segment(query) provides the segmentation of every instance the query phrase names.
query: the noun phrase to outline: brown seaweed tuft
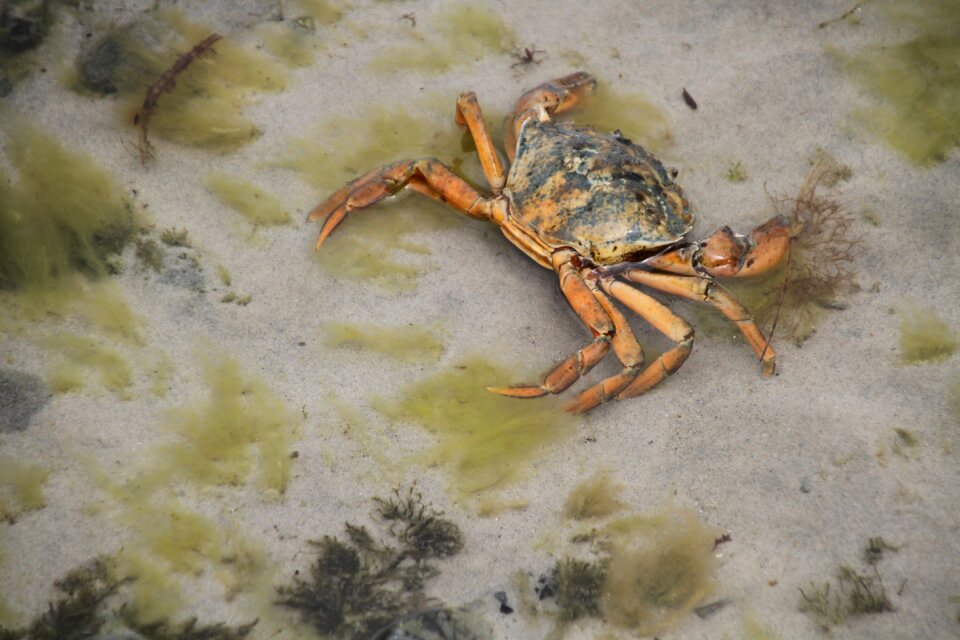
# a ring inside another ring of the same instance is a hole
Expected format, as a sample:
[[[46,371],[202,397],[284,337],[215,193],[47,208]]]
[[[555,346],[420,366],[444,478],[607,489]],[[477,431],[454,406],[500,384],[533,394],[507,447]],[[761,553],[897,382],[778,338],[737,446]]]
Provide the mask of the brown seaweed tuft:
[[[173,90],[176,85],[176,79],[194,60],[212,47],[222,36],[216,33],[212,33],[186,53],[179,55],[173,64],[161,74],[157,81],[152,84],[147,88],[143,103],[140,109],[134,116],[133,123],[140,128],[140,138],[138,146],[142,164],[153,158],[153,149],[148,139],[148,125],[150,118],[156,110],[160,96]]]
[[[801,343],[813,333],[818,315],[825,309],[841,309],[846,306],[842,301],[843,296],[858,290],[854,260],[863,248],[863,240],[853,232],[854,215],[835,199],[818,194],[818,188],[831,170],[823,160],[817,160],[796,196],[775,200],[774,204],[780,214],[792,220],[800,230],[792,244],[781,282],[767,290],[764,295],[765,299],[755,313],[759,323],[773,323],[775,335]]]

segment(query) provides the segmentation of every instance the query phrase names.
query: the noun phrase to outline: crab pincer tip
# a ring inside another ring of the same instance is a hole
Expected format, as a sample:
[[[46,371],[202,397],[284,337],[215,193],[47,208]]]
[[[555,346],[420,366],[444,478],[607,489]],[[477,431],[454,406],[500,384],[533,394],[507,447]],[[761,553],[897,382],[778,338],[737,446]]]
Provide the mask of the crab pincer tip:
[[[504,388],[496,387],[486,387],[487,391],[504,396],[516,398],[535,398],[547,395],[548,391],[540,386],[517,386]]]

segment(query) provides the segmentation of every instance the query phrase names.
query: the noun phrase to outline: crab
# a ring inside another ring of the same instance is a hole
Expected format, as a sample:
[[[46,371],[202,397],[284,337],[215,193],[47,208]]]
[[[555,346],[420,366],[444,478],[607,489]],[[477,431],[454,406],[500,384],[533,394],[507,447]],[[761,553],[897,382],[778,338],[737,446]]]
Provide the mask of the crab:
[[[455,122],[470,131],[492,195],[483,195],[435,158],[406,159],[369,171],[331,195],[308,215],[309,220],[323,220],[316,249],[350,213],[371,206],[406,189],[445,203],[465,215],[496,224],[507,239],[536,263],[556,273],[562,293],[592,336],[591,341],[547,372],[540,383],[488,388],[493,392],[517,398],[533,398],[565,391],[613,350],[623,369],[582,391],[565,409],[573,413],[584,413],[612,399],[623,400],[648,391],[680,368],[691,352],[695,334],[691,325],[638,286],[711,305],[735,324],[760,361],[762,375],[771,376],[775,369],[775,352],[746,309],[714,279],[758,275],[776,267],[786,257],[794,234],[784,218],[772,218],[744,237],[725,226],[702,241],[687,240],[695,220],[688,201],[674,180],[678,172],[666,169],[656,157],[618,132],[609,133],[590,127],[554,121],[553,117],[568,111],[596,89],[592,75],[578,72],[542,84],[521,95],[505,133],[505,153],[511,164],[508,173],[492,141],[475,93],[465,91],[456,102]],[[634,312],[672,341],[672,346],[649,365],[626,318],[614,301]]]

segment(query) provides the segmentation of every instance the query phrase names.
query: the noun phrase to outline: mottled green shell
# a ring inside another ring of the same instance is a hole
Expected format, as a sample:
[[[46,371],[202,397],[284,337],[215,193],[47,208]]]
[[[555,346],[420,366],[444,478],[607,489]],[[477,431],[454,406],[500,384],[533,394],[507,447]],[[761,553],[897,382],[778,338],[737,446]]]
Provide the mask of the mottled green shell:
[[[511,200],[511,213],[521,223],[533,230],[540,239],[552,247],[569,246],[601,265],[623,262],[633,254],[671,244],[683,238],[693,226],[693,216],[681,190],[658,160],[644,149],[617,133],[604,133],[593,128],[564,123],[530,121],[523,127],[518,142],[516,157],[507,179],[507,192]]]

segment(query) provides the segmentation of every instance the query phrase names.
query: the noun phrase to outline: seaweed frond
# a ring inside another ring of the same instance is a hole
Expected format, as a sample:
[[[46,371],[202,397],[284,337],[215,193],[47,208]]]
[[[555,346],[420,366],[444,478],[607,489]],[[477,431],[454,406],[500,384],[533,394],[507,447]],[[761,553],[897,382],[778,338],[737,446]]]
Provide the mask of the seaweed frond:
[[[47,611],[34,620],[23,636],[31,640],[57,640],[78,639],[94,636],[104,624],[105,620],[101,606],[105,600],[116,592],[121,583],[113,576],[112,562],[102,558],[98,558],[87,564],[71,571],[63,578],[55,583],[56,588],[62,595],[48,605]]]
[[[187,52],[179,55],[173,64],[161,74],[157,81],[148,87],[141,108],[134,116],[133,123],[140,128],[140,136],[138,148],[141,158],[141,163],[145,165],[147,161],[153,157],[153,149],[148,139],[148,123],[156,108],[160,97],[165,93],[172,91],[176,85],[176,79],[194,60],[212,47],[222,36],[216,33],[212,33]]]
[[[199,625],[195,617],[183,623],[173,624],[165,620],[147,624],[137,624],[128,620],[129,628],[149,640],[242,640],[247,637],[254,627],[258,624],[258,619],[243,625],[231,627],[222,622],[209,625]]]
[[[194,618],[182,623],[174,624],[164,619],[145,624],[137,622],[138,611],[119,595],[120,587],[130,579],[117,578],[113,558],[99,557],[86,564],[72,570],[53,584],[60,595],[48,604],[47,609],[23,629],[8,629],[0,626],[0,640],[81,640],[104,637],[126,637],[128,633],[116,633],[123,627],[145,640],[243,640],[256,625],[258,620],[234,627],[221,623],[202,625]],[[107,634],[106,630],[112,630],[114,634]]]
[[[321,633],[340,638],[366,638],[402,615],[435,604],[424,593],[425,583],[440,572],[431,560],[452,556],[462,549],[462,533],[457,525],[423,502],[421,494],[412,488],[405,493],[395,489],[393,496],[385,499],[377,498],[374,513],[386,534],[376,538],[366,527],[345,523],[346,539],[329,536],[313,543],[320,553],[310,568],[308,580],[295,576],[292,584],[278,588],[279,604],[298,610],[303,618]]]

